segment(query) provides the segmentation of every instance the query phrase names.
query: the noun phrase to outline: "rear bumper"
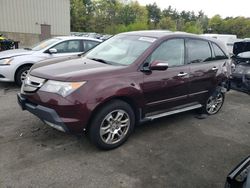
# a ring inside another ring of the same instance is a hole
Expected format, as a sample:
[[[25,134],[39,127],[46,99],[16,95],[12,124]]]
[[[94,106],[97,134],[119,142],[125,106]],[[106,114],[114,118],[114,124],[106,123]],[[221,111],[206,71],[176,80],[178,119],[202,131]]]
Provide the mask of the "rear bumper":
[[[52,127],[58,130],[65,132],[69,132],[69,130],[65,124],[58,115],[55,110],[39,105],[36,105],[29,102],[28,101],[27,99],[21,96],[22,95],[18,93],[17,96],[18,103],[22,109],[22,110],[26,110],[38,117],[47,124]]]

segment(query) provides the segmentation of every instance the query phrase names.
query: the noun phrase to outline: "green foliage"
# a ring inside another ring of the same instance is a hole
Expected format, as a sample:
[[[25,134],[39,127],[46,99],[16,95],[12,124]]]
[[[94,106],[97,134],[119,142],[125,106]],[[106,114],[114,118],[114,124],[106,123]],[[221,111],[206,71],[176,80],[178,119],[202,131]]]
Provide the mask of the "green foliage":
[[[250,18],[238,17],[234,18],[230,17],[223,19],[220,15],[216,15],[210,19],[200,10],[197,15],[194,11],[183,11],[179,12],[170,6],[166,9],[162,10],[158,7],[156,3],[150,4],[142,7],[137,1],[133,0],[70,0],[71,4],[70,10],[71,18],[71,31],[86,32],[93,32],[114,34],[128,31],[152,29],[162,29],[176,31],[176,30],[199,34],[207,32],[223,34],[234,34],[241,38],[250,37]]]
[[[171,17],[163,17],[160,21],[159,25],[161,29],[169,30],[173,31],[176,31],[176,22],[174,20],[173,21]]]
[[[158,23],[160,22],[161,15],[161,11],[159,7],[158,7],[156,3],[151,4],[147,5],[146,6],[148,13],[148,23],[149,25],[153,24],[153,28],[156,28]]]
[[[202,34],[203,32],[201,24],[199,22],[191,21],[190,22],[186,22],[184,27],[184,31],[189,33]]]

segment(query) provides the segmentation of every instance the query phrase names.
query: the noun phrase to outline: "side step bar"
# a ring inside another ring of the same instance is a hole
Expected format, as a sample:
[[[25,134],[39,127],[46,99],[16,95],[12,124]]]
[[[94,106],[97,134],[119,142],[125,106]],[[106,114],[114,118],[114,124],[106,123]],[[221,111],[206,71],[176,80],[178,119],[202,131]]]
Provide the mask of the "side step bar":
[[[145,119],[146,120],[152,120],[162,117],[171,115],[187,111],[199,108],[203,107],[202,106],[201,104],[196,104],[198,105],[195,105],[187,107],[184,108],[171,111],[158,114],[150,116],[146,116]]]

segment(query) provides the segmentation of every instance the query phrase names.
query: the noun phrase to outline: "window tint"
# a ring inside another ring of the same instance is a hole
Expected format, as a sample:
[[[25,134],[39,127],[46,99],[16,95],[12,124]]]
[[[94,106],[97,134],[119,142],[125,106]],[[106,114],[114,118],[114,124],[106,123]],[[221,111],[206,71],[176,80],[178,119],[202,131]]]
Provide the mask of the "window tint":
[[[99,42],[93,41],[83,41],[84,43],[84,51],[87,51],[91,49],[97,45],[99,44]]]
[[[225,54],[216,44],[212,43],[213,49],[214,49],[215,57],[216,60],[223,59],[228,59],[228,58]]]
[[[149,63],[151,63],[156,60],[159,60],[168,62],[169,66],[170,67],[175,66],[179,66],[184,64],[184,39],[171,39],[169,40],[164,42],[153,52],[149,58]]]
[[[71,40],[73,41],[69,41],[68,44],[68,52],[73,52],[71,53],[76,52],[81,52],[81,41],[79,40]]]
[[[196,63],[203,62],[211,60],[211,50],[208,42],[207,41],[191,39],[187,41],[188,54],[190,64],[191,63]]]
[[[65,41],[56,45],[53,47],[51,47],[57,49],[57,53],[68,53],[81,52],[81,41],[79,40],[73,40],[69,41]]]

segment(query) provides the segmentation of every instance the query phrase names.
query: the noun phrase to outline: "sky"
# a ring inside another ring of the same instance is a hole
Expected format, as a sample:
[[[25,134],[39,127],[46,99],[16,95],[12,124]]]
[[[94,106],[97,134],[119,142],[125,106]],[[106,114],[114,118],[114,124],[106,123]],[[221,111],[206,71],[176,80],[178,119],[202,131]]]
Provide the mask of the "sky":
[[[250,17],[250,11],[249,9],[250,5],[250,1],[248,0],[235,0],[237,1],[229,0],[206,0],[208,1],[200,0],[148,0],[136,0],[142,5],[151,4],[155,2],[156,2],[158,6],[162,9],[167,8],[170,4],[172,8],[176,8],[178,12],[179,11],[185,10],[186,11],[195,11],[196,13],[200,10],[202,10],[207,16],[211,18],[213,16],[217,14],[220,14],[223,18],[232,16],[233,17],[242,16],[246,17]]]

